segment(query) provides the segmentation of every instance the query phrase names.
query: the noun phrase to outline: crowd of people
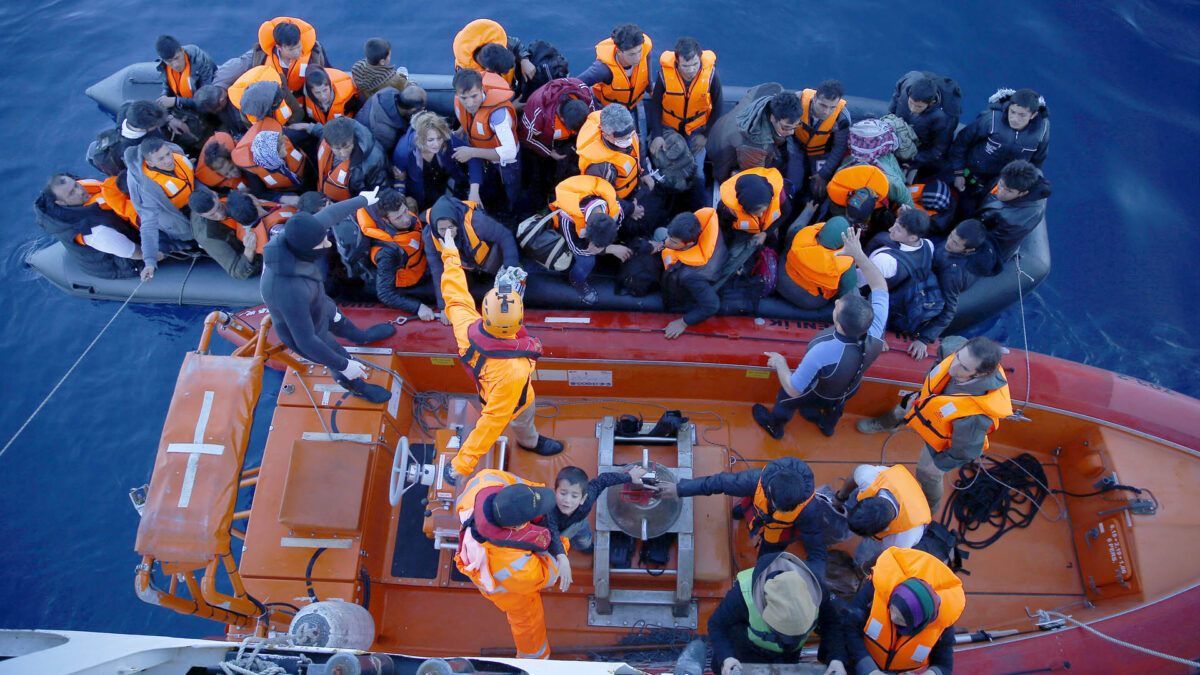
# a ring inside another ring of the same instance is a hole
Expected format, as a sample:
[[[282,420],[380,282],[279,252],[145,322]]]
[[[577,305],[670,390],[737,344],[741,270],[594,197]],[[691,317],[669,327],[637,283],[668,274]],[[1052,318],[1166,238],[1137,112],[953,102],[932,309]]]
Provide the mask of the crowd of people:
[[[562,472],[552,490],[502,471],[473,472],[479,458],[508,426],[522,449],[551,456],[564,446],[536,432],[532,373],[542,346],[523,329],[524,262],[562,273],[587,306],[601,301],[591,281],[599,268],[615,274],[627,293],[662,291],[669,339],[708,319],[741,294],[776,294],[803,309],[832,308],[833,325],[813,339],[795,371],[779,353],[766,354],[781,383],[775,403],[753,407],[754,420],[777,439],[796,412],[830,436],[889,328],[915,337],[909,354],[922,359],[954,318],[958,296],[980,276],[996,275],[1043,218],[1051,186],[1039,169],[1048,154],[1049,120],[1045,101],[1031,89],[999,89],[976,119],[958,130],[962,95],[951,78],[914,70],[898,80],[887,115],[855,121],[837,79],[793,92],[773,83],[757,85],[726,114],[716,52],[682,36],[653,63],[653,41],[634,24],[621,24],[596,46],[595,61],[573,78],[561,53],[544,39],[525,44],[488,18],[469,22],[453,39],[453,115],[426,109],[427,92],[392,60],[388,41],[372,37],[348,72],[334,68],[311,23],[282,16],[262,24],[249,50],[218,65],[203,48],[164,34],[154,43],[164,87],[160,98],[128,102],[88,153],[103,179],[54,173],[35,202],[39,224],[91,275],[151,279],[163,259],[208,255],[236,279],[262,275],[261,290],[281,340],[300,355],[329,367],[352,394],[378,403],[389,399],[334,337],[365,345],[392,335],[390,323],[360,329],[339,312],[326,289],[332,270],[362,282],[387,306],[450,325],[484,402],[483,415],[442,477],[450,483],[469,478],[456,506],[464,526],[458,566],[509,618],[520,656],[549,656],[539,590],[572,583],[565,542],[589,550],[588,510],[605,487],[642,480],[641,470],[590,479],[578,467]],[[822,584],[826,546],[810,468],[798,458],[776,459],[764,468],[653,486],[667,496],[733,495],[759,546],[759,563],[742,573],[708,625],[716,672],[732,673],[739,661],[794,661],[811,631],[821,633],[821,659],[832,672],[952,668],[953,624],[964,606],[961,584],[938,557],[917,547],[941,499],[943,473],[979,456],[1000,419],[1012,412],[997,345],[985,338],[944,341],[922,391],[882,417],[858,422],[865,434],[910,424],[927,442],[914,476],[903,467],[861,467],[833,500],[848,507],[848,527],[865,538],[856,559],[875,572],[856,597],[835,605]],[[494,286],[478,310],[469,292],[467,273]],[[802,540],[805,560],[783,550]]]

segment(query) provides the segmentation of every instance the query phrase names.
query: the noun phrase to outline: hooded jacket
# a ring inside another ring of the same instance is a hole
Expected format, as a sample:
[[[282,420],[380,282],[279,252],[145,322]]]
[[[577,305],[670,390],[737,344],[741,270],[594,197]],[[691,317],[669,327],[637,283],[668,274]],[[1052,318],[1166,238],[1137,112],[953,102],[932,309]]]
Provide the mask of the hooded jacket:
[[[355,116],[357,121],[367,126],[375,140],[381,147],[386,156],[390,156],[396,148],[398,140],[404,136],[410,127],[410,121],[399,113],[397,101],[401,91],[386,85],[369,97]]]
[[[239,240],[235,231],[219,221],[212,221],[194,212],[189,217],[194,238],[205,252],[212,258],[234,279],[247,279],[260,273],[262,268],[262,257],[256,255],[252,261],[245,259],[244,248]]]
[[[568,100],[575,97],[587,104],[590,112],[598,109],[593,97],[592,89],[580,79],[567,77],[552,80],[535,91],[530,95],[523,110],[518,128],[518,136],[522,145],[542,157],[548,158],[557,141],[569,140],[555,138],[556,120],[559,107]]]
[[[989,98],[989,107],[978,116],[974,121],[959,132],[951,148],[951,166],[956,171],[967,170],[983,184],[990,183],[1010,161],[1024,158],[1040,168],[1047,156],[1050,127],[1048,110],[1044,99],[1039,99],[1038,113],[1024,130],[1016,131],[1009,126],[1007,116],[1013,89],[1000,89]]]
[[[954,420],[951,446],[943,452],[932,452],[934,465],[942,471],[950,471],[982,455],[984,441],[993,422],[985,415],[971,415]],[[981,376],[961,384],[950,379],[943,390],[942,395],[962,394],[978,396],[1002,387],[1008,384],[1000,372],[1001,365],[994,373]],[[934,368],[958,349],[965,345],[967,339],[957,336],[944,338],[939,346],[938,355]]]
[[[325,275],[322,260],[308,261],[297,258],[287,246],[283,235],[271,239],[263,250],[263,271],[260,286],[263,299],[273,320],[273,327],[282,342],[290,349],[308,360],[319,363],[339,372],[348,366],[348,354],[329,331],[337,313],[336,303],[325,294],[324,285]],[[367,205],[366,197],[355,197],[327,207],[313,216],[328,228],[339,221],[352,216],[356,210]]]
[[[193,241],[191,225],[187,217],[173,205],[160,186],[141,170],[144,158],[141,144],[126,149],[124,159],[128,168],[127,177],[129,194],[139,217],[143,256],[148,266],[157,267],[157,257],[160,252],[160,235],[164,234],[178,241]],[[184,155],[183,150],[175,144],[167,143],[173,153]]]
[[[91,276],[103,279],[118,279],[135,277],[138,273],[138,267],[135,261],[118,257],[78,243],[75,239],[76,235],[89,234],[95,225],[104,225],[125,233],[132,229],[113,213],[96,206],[69,207],[58,205],[51,196],[41,192],[34,203],[35,220],[41,229],[59,241],[82,271]],[[137,233],[129,233],[133,241],[137,240]]]
[[[995,249],[997,268],[992,270],[993,275],[999,272],[998,266],[1002,265],[1016,254],[1024,238],[1043,220],[1051,190],[1051,183],[1043,176],[1039,176],[1037,181],[1027,194],[1007,202],[1002,202],[993,194],[989,194],[976,217],[987,227],[989,240]]]
[[[443,269],[442,255],[434,243],[434,239],[437,235],[437,222],[441,219],[449,219],[458,224],[455,241],[459,251],[471,250],[465,228],[461,226],[468,207],[464,202],[446,194],[434,204],[422,235],[427,262],[434,285],[435,294],[439,310],[447,306],[441,290]],[[519,267],[519,251],[513,232],[492,218],[480,208],[476,208],[472,217],[472,227],[480,241],[485,242],[494,247],[499,247],[502,258],[501,267]]]
[[[403,193],[417,200],[419,211],[429,208],[444,194],[448,193],[450,180],[454,181],[458,193],[463,195],[467,184],[481,184],[483,179],[483,160],[472,158],[465,165],[453,159],[452,154],[455,149],[469,145],[463,138],[452,134],[436,157],[437,167],[431,167],[420,159],[415,129],[409,128],[395,147],[392,157],[392,165],[405,173]]]
[[[351,154],[349,174],[346,183],[349,193],[354,194],[373,188],[390,185],[390,175],[387,158],[379,144],[375,142],[370,130],[359,121],[351,119],[355,130],[355,147]],[[314,125],[313,133],[320,133]]]
[[[196,45],[188,44],[181,47],[187,57],[189,64],[191,88],[193,92],[204,86],[212,83],[216,72],[216,65],[206,52]],[[156,68],[163,77],[163,95],[170,97],[177,97],[176,93],[171,90],[166,74],[167,66],[160,57],[156,62]]]
[[[909,92],[915,83],[927,77],[925,73],[918,71],[910,71],[900,82],[889,106],[889,112],[897,115],[912,127],[918,138],[918,151],[911,163],[918,167],[940,167],[947,161],[950,148],[959,117],[948,114],[945,110],[940,97],[920,114],[913,113],[908,104]]]

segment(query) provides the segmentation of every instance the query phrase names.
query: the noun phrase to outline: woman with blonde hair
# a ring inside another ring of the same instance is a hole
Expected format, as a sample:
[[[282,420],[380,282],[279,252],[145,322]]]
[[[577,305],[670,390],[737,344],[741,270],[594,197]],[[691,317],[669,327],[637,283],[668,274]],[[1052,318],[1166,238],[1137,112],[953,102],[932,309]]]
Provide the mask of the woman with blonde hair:
[[[413,117],[409,130],[397,144],[393,157],[397,189],[416,202],[418,212],[427,209],[441,196],[448,192],[479,203],[479,186],[482,179],[482,160],[471,159],[465,166],[452,158],[453,149],[468,145],[465,141],[451,134],[448,121],[434,111],[423,111]]]

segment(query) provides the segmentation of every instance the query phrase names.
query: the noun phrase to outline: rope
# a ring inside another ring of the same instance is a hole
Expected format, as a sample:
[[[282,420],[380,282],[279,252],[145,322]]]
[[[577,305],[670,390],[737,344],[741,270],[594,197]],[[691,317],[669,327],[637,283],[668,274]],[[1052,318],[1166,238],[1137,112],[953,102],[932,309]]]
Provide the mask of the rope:
[[[1200,660],[1190,660],[1163,653],[1109,636],[1069,616],[1058,612],[1047,610],[1039,610],[1039,615],[1053,616],[1073,624],[1103,639],[1113,643],[1139,652],[1147,655],[1167,660],[1194,668],[1200,665]]]
[[[1009,530],[1029,527],[1041,509],[1041,503],[1052,493],[1047,486],[1044,470],[1033,455],[1026,453],[1014,459],[999,460],[992,456],[981,457],[979,462],[963,466],[942,515],[942,524],[957,534],[962,545],[974,549],[982,549],[994,543]],[[994,526],[997,530],[986,538],[970,540],[966,534],[978,531],[986,525]],[[952,521],[958,521],[954,527]]]
[[[1,458],[4,454],[54,395],[82,361],[98,341],[110,327],[117,317],[133,298],[144,282],[139,281],[135,287],[97,335],[93,339],[68,370],[49,392],[8,441],[0,451]]]
[[[1022,276],[1030,277],[1031,282],[1034,278],[1024,272],[1020,264],[1021,258],[1019,248],[1014,260],[1018,286],[1018,295],[1026,370],[1026,392],[1021,408],[1014,413],[1013,417],[1017,419],[1024,419],[1024,410],[1028,406],[1031,392],[1031,366],[1025,313],[1023,299],[1023,291]]]
[[[186,284],[189,279],[198,258],[198,256],[192,256],[189,267],[180,285],[179,292],[177,299],[177,304],[183,306],[183,297]]]

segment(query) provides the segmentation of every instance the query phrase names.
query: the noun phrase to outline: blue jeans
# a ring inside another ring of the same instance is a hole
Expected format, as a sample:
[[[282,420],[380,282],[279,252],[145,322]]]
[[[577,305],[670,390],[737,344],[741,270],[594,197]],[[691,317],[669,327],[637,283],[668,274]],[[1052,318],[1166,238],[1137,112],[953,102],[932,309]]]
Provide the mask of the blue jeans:
[[[576,255],[569,273],[570,283],[577,284],[581,284],[587,281],[596,264],[597,256],[582,256]]]

